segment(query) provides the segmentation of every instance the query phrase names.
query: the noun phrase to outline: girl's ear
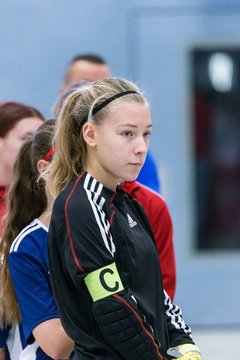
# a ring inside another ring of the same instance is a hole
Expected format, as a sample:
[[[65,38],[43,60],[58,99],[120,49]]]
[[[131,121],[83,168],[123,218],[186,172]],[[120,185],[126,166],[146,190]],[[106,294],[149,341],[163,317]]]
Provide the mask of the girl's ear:
[[[45,160],[42,159],[38,161],[37,164],[37,168],[40,176],[42,176],[42,178],[46,180],[47,174],[46,170],[48,165],[48,162]]]
[[[85,123],[82,128],[82,134],[85,141],[87,145],[91,146],[89,147],[94,147],[96,146],[96,142],[95,129],[94,125],[93,125],[89,123]]]

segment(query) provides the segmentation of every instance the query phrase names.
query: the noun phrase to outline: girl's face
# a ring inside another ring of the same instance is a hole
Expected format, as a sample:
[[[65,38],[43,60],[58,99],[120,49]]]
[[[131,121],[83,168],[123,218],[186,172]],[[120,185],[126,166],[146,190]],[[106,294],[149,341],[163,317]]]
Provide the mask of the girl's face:
[[[0,138],[0,161],[5,171],[11,174],[17,157],[20,149],[23,143],[36,132],[38,128],[43,122],[43,120],[36,117],[28,117],[30,118],[25,118],[17,122],[13,129],[10,130],[4,138]]]
[[[136,179],[145,160],[149,145],[149,139],[152,126],[149,108],[146,104],[130,103],[125,102],[118,105],[112,104],[109,114],[100,126],[92,125],[92,142],[88,148],[88,156],[86,170],[106,187],[115,190],[118,183],[125,181],[132,181]]]

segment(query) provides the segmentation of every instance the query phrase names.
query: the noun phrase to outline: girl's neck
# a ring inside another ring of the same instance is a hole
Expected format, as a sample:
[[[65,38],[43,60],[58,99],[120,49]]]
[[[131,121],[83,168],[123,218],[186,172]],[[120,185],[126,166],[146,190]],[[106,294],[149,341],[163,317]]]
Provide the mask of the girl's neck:
[[[96,165],[96,170],[95,168],[90,166],[86,166],[85,169],[86,173],[87,172],[95,179],[105,187],[111,190],[112,191],[116,191],[117,186],[119,182],[114,178],[108,175],[103,169],[99,168],[98,169]]]
[[[52,212],[52,208],[50,208],[48,207],[39,217],[38,219],[48,228],[49,226]]]

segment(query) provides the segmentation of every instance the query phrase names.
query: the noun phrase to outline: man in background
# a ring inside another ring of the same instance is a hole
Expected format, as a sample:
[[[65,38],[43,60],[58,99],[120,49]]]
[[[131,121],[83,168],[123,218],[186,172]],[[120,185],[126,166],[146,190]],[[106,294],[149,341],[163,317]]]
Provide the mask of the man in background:
[[[94,81],[102,79],[110,76],[110,71],[108,66],[103,58],[97,55],[93,54],[81,54],[83,55],[78,55],[73,58],[68,65],[64,77],[64,81],[60,89],[61,94],[66,90],[72,85],[82,80],[90,81]]]

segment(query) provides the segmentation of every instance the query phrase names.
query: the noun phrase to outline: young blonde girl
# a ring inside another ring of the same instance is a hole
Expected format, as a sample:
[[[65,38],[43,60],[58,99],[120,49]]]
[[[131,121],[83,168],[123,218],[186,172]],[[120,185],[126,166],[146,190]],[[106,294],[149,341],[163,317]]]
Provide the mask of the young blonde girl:
[[[115,359],[148,360],[177,358],[183,360],[201,360],[199,348],[193,342],[190,328],[185,324],[179,307],[171,303],[170,299],[163,289],[159,260],[154,237],[150,225],[141,205],[117,186],[124,181],[132,181],[136,179],[146,157],[152,125],[148,103],[136,85],[124,79],[110,78],[99,81],[77,90],[66,98],[57,121],[54,143],[56,147],[56,153],[49,167],[50,175],[48,183],[50,192],[56,199],[54,204],[49,232],[49,264],[53,290],[64,328],[75,343],[75,359],[111,360]]]

